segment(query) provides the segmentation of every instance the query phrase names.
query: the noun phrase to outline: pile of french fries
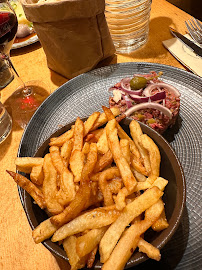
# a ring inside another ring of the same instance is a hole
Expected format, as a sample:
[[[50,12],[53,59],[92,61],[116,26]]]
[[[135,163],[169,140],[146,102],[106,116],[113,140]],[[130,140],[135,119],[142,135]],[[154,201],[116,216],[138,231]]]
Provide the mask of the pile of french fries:
[[[28,157],[16,158],[16,165],[18,170],[30,174],[30,180],[20,174],[11,171],[7,171],[13,178],[17,184],[27,191],[38,205],[48,213],[49,218],[41,223],[32,231],[34,242],[39,243],[49,238],[54,242],[59,242],[66,252],[72,270],[82,269],[86,264],[88,268],[92,268],[98,249],[103,270],[122,269],[136,250],[145,253],[148,257],[158,261],[161,256],[159,250],[144,239],[144,234],[150,227],[155,231],[161,231],[169,226],[166,218],[163,200],[164,189],[168,181],[159,176],[161,158],[159,149],[150,137],[143,133],[138,122],[134,120],[130,122],[130,136],[124,131],[119,123],[120,118],[120,112],[118,108],[109,109],[103,106],[103,113],[95,112],[84,122],[78,117],[72,128],[57,138],[50,138],[49,153],[42,158],[34,157]]]

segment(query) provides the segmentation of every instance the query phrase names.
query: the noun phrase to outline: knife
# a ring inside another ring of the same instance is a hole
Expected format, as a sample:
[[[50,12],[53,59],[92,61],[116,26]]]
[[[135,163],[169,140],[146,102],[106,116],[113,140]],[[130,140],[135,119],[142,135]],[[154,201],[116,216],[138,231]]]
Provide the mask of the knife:
[[[187,46],[193,50],[196,54],[202,57],[202,48],[201,48],[193,42],[191,41],[187,38],[178,32],[174,29],[170,27],[169,27],[170,29],[170,33],[171,31],[172,35],[176,37],[181,41]]]

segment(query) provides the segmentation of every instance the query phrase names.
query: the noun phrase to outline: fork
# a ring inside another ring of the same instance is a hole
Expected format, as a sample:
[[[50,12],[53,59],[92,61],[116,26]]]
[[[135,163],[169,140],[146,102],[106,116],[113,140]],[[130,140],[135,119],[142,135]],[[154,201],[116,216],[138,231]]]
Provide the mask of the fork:
[[[201,45],[202,45],[202,23],[198,20],[194,18],[190,19],[192,20],[188,20],[188,22],[185,21],[186,26],[189,32],[189,33],[193,39]]]

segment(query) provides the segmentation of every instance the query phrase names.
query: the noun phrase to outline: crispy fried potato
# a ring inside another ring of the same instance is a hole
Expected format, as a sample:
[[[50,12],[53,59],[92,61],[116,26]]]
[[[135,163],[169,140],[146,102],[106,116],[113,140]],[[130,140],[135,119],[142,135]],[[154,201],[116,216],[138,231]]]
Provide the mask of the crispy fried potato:
[[[52,146],[62,146],[64,143],[72,138],[74,133],[74,124],[73,126],[72,124],[71,129],[64,133],[60,136],[55,138],[55,137],[50,139],[50,141],[49,145]]]
[[[60,152],[60,154],[63,159],[66,163],[66,167],[68,166],[70,157],[71,156],[71,152],[73,147],[73,140],[71,139],[67,141],[62,145]]]
[[[82,120],[78,117],[76,120],[75,125],[73,137],[73,146],[72,153],[76,150],[77,150],[81,151],[83,147],[84,128],[84,125]]]
[[[102,125],[106,124],[108,120],[106,115],[105,112],[101,114],[100,114],[99,118],[97,120],[94,125],[92,129],[93,130],[97,129],[97,128],[102,126]],[[109,109],[112,113],[114,116],[115,117],[119,115],[120,113],[120,109],[118,108],[112,108],[110,109]]]
[[[90,181],[89,177],[93,170],[97,161],[97,148],[96,144],[91,143],[90,150],[88,154],[87,161],[83,168],[81,176],[81,181],[79,189],[75,196],[74,200],[65,208],[63,212],[57,215],[52,217],[51,220],[52,223],[58,226],[61,226],[79,215],[80,213],[86,206],[89,202],[91,192],[91,188],[89,182]]]
[[[113,194],[117,194],[120,190],[122,187],[123,183],[121,178],[117,178],[115,175],[115,178],[109,181],[108,182],[108,186],[110,190],[112,193]]]
[[[85,122],[84,125],[84,136],[82,137],[85,137],[93,127],[96,121],[100,115],[100,112],[93,112],[95,113],[91,114]]]
[[[46,154],[46,155],[44,158],[44,162],[43,166],[44,176],[43,186],[42,189],[46,203],[47,209],[50,214],[54,215],[62,212],[64,208],[62,204],[58,201],[56,195],[58,191],[57,186],[57,172],[54,166],[53,166],[50,154]]]
[[[136,198],[133,202],[128,204],[124,209],[122,213],[118,219],[112,224],[106,232],[102,239],[100,243],[100,247],[99,249],[101,257],[101,262],[105,262],[109,257],[121,235],[125,229],[136,216],[138,216],[147,209],[151,206],[156,203],[163,194],[164,193],[157,188],[158,187],[153,187],[153,188],[146,190],[143,194]]]
[[[104,234],[107,229],[107,227],[103,227],[101,228],[93,229],[89,231],[85,234],[77,238],[76,248],[77,254],[80,256],[78,257],[82,257],[90,253],[99,243]]]
[[[58,202],[64,206],[65,206],[73,200],[76,194],[76,190],[74,182],[72,173],[70,171],[66,170],[64,170],[60,178],[60,188],[56,195]]]
[[[120,214],[120,211],[113,209],[109,209],[102,207],[92,210],[87,212],[75,218],[71,221],[68,223],[64,225],[55,232],[51,240],[54,242],[62,240],[69,236],[88,230],[99,228],[106,226],[110,224],[116,220]]]
[[[94,170],[94,173],[100,172],[101,171],[112,164],[113,160],[113,157],[111,152],[109,149],[109,151],[100,157],[100,159],[98,156],[98,160]]]
[[[90,196],[90,186],[88,182],[87,182],[82,185],[80,185],[79,189],[76,194],[73,200],[61,213],[52,217],[51,218],[51,222],[56,225],[59,226],[61,226],[66,223],[78,216],[83,209],[84,209],[86,204],[89,200]]]
[[[32,167],[32,169],[30,175],[30,180],[35,184],[41,186],[43,183],[44,178],[43,169],[43,165],[40,165]]]
[[[112,120],[110,120],[106,126],[106,132],[109,146],[113,156],[114,160],[116,164],[119,169],[121,176],[123,180],[124,184],[128,190],[129,191],[130,191],[134,190],[137,184],[137,182],[131,170],[129,165],[126,160],[122,154],[118,138],[116,124],[116,120],[114,119]]]
[[[51,146],[49,149],[52,162],[55,168],[60,175],[62,175],[63,172],[65,168],[66,168],[60,155],[60,151],[58,146]]]
[[[140,136],[140,142],[144,148],[148,151],[149,155],[150,162],[151,166],[151,173],[149,173],[158,177],[160,172],[160,164],[161,158],[159,150],[157,146],[151,138],[145,134],[144,134]]]
[[[43,209],[46,207],[45,199],[43,194],[40,190],[40,189],[35,186],[32,182],[25,177],[17,173],[10,171],[6,170],[18,185],[28,192],[30,195],[39,206],[42,210]]]
[[[157,261],[159,261],[161,259],[161,255],[159,249],[155,247],[151,244],[144,240],[145,239],[140,238],[139,242],[138,243],[139,252],[141,252],[145,253],[148,257]]]
[[[46,220],[40,223],[32,232],[32,236],[35,242],[36,243],[40,243],[46,239],[47,239],[53,235],[55,231],[59,228],[58,227],[52,224],[49,217],[49,219]]]
[[[146,181],[147,178],[142,174],[134,169],[132,169],[132,171],[136,178],[138,182],[142,182]]]
[[[57,198],[60,203],[61,204],[65,206],[68,203],[72,201],[75,196],[75,187],[72,173],[68,170],[66,166],[65,166],[61,156],[60,155],[59,147],[55,146],[51,146],[49,150],[50,150],[50,154],[53,165],[60,175],[60,188],[57,194]]]
[[[79,257],[77,253],[76,252],[76,247],[77,237],[75,236],[71,236],[67,238],[63,241],[63,246],[66,253],[68,257],[70,265],[71,265],[71,270],[75,270],[80,269],[84,267],[87,261],[88,257]]]
[[[43,165],[43,158],[37,157],[17,157],[15,160],[15,165],[17,166],[17,170],[18,170],[25,173],[31,173],[32,167],[39,166],[39,165]]]
[[[88,257],[87,264],[87,268],[92,268],[93,266],[93,262],[94,264],[96,254],[98,249],[98,244],[90,253]]]
[[[126,139],[121,139],[120,142],[121,151],[124,157],[130,166],[130,154],[131,156],[130,152],[130,148],[129,141]]]
[[[140,125],[137,121],[133,120],[130,124],[129,126],[131,135],[135,144],[137,147],[143,160],[144,165],[146,170],[148,174],[149,175],[151,171],[151,167],[149,155],[147,150],[141,145],[141,142],[140,138],[142,134],[143,135]]]
[[[108,152],[109,148],[107,139],[106,134],[106,130],[105,128],[97,143],[98,151],[99,153],[104,154]]]
[[[114,249],[111,255],[107,261],[106,260],[102,268],[104,270],[108,270],[112,269],[117,270],[122,270],[124,267],[126,263],[131,256],[135,250],[140,240],[140,236],[158,219],[160,215],[163,210],[163,205],[161,201],[159,200],[158,202],[153,205],[147,210],[146,209],[147,214],[144,220],[137,222],[130,226],[130,228],[125,231],[125,232]],[[102,257],[100,261],[103,261]]]
[[[104,197],[104,205],[106,206],[113,205],[114,203],[112,195],[112,192],[107,182],[107,180],[108,180],[115,176],[119,177],[120,175],[120,173],[118,169],[119,168],[113,167],[106,170],[101,173],[100,172],[99,179],[99,186],[101,190]]]
[[[157,221],[153,224],[152,223],[152,228],[153,230],[158,232],[163,230],[167,228],[168,228],[169,224],[166,217],[165,210],[166,209],[164,209],[161,215]]]
[[[74,182],[80,182],[81,178],[81,174],[83,169],[84,163],[84,159],[85,157],[82,151],[77,149],[75,150],[74,150],[70,158],[70,168],[73,173],[74,177]]]
[[[140,159],[140,154],[138,150],[138,149],[133,141],[126,133],[118,123],[116,120],[116,125],[118,132],[119,137],[122,139],[127,139],[129,141],[130,145],[131,153],[132,151],[133,155],[139,159]],[[114,115],[112,114],[110,109],[104,106],[102,106],[103,109],[106,115],[108,121],[115,119]]]

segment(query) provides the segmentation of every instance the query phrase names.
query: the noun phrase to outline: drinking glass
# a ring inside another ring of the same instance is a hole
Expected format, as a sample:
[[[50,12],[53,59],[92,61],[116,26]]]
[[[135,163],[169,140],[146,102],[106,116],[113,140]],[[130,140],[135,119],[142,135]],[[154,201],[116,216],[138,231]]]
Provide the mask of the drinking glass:
[[[114,43],[117,52],[126,54],[131,52],[137,49],[146,43],[148,39],[149,27],[150,14],[151,6],[151,0],[106,0],[105,3],[106,3],[105,12],[106,18],[112,39]]]
[[[12,68],[18,79],[21,85],[9,98],[9,105],[11,108],[14,121],[17,116],[17,123],[23,128],[26,126],[29,120],[36,110],[44,100],[48,97],[49,93],[45,84],[40,81],[36,81],[24,82],[19,75],[17,71],[13,65],[9,56],[12,45],[16,35],[18,24],[17,18],[15,12],[10,4],[8,0],[0,0],[0,58],[4,61],[6,61],[8,66]]]

